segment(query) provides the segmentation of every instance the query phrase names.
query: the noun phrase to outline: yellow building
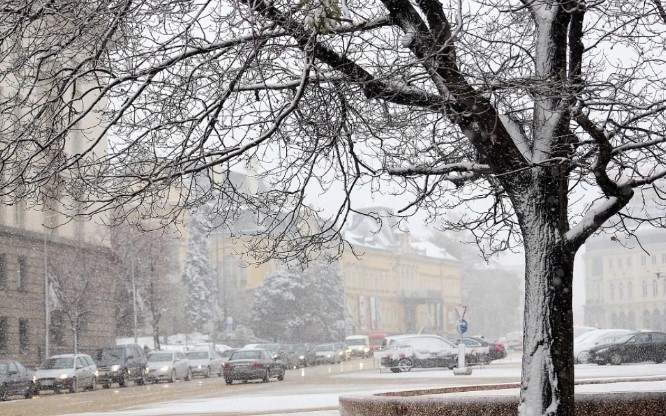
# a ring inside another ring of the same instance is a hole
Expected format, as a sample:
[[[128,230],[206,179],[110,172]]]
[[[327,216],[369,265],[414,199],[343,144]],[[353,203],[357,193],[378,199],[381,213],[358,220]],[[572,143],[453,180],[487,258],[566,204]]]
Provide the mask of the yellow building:
[[[444,334],[454,332],[457,315],[454,308],[461,305],[461,264],[453,257],[432,243],[412,240],[408,233],[385,227],[379,230],[372,219],[357,214],[351,218],[345,232],[345,238],[361,256],[358,258],[351,253],[345,253],[341,261],[341,270],[347,305],[352,319],[355,333],[383,332],[391,334],[424,331]]]

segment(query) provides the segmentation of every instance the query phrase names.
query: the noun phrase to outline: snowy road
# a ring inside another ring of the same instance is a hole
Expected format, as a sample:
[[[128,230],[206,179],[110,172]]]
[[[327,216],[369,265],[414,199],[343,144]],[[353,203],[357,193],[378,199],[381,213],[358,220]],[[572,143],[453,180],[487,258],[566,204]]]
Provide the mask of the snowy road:
[[[339,414],[337,410],[340,395],[439,388],[446,386],[472,385],[517,382],[520,375],[520,361],[516,358],[474,369],[471,376],[456,376],[449,370],[413,370],[407,373],[396,374],[389,371],[373,368],[372,360],[357,360],[334,366],[323,366],[301,370],[292,370],[287,373],[287,379],[283,382],[236,384],[226,387],[222,379],[216,378],[191,382],[119,389],[103,390],[72,395],[47,395],[31,400],[16,400],[0,404],[0,414],[17,416],[24,415],[150,416],[155,415],[268,415],[335,416]],[[615,366],[579,365],[575,368],[577,380],[660,377],[666,379],[666,364],[640,364]],[[650,383],[628,383],[623,388],[666,390],[666,380]],[[589,390],[602,387],[585,387]]]

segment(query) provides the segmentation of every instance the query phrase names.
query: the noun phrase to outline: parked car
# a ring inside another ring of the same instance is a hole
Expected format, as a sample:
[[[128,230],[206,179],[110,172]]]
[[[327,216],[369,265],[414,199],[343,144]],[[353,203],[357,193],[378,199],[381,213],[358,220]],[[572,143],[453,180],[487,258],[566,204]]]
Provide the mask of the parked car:
[[[19,362],[12,360],[0,360],[0,401],[5,401],[11,396],[15,396],[19,395],[28,399],[32,397],[35,391],[35,385],[33,381],[33,372],[28,369]]]
[[[36,372],[35,377],[39,391],[48,390],[52,390],[57,394],[66,389],[73,393],[77,392],[79,388],[87,388],[95,391],[97,382],[97,368],[92,358],[85,354],[64,354],[62,355],[55,355],[47,359],[41,364]]]
[[[461,342],[465,344],[465,363],[471,365],[488,363],[491,361],[490,354],[490,347],[476,339],[469,337],[464,337],[462,338],[450,338],[448,341],[454,345],[458,346]]]
[[[507,352],[505,345],[501,342],[499,340],[495,341],[491,341],[484,338],[478,337],[468,337],[479,342],[483,345],[487,346],[489,349],[489,355],[490,361],[506,358]]]
[[[351,351],[351,355],[354,357],[359,357],[366,358],[372,355],[370,348],[369,336],[365,335],[353,335],[345,338],[346,344],[350,347]]]
[[[208,379],[212,374],[216,374],[219,376],[223,376],[223,362],[221,357],[214,351],[205,350],[203,351],[191,351],[186,353],[189,363],[192,376],[202,376]]]
[[[385,339],[383,351],[379,352],[381,365],[390,368],[392,372],[410,371],[413,367],[420,368],[427,368],[444,367],[452,369],[457,365],[458,347],[452,344],[440,336],[423,334],[410,334],[408,335],[392,336]]]
[[[104,347],[96,350],[92,356],[98,371],[97,382],[105,388],[109,388],[111,384],[116,383],[121,387],[127,386],[131,380],[138,384],[143,386],[147,372],[147,360],[143,348],[135,344],[127,344],[125,345],[117,345]]]
[[[306,367],[316,365],[316,354],[313,348],[308,344],[297,344],[293,347],[298,359],[299,367]]]
[[[334,343],[330,343],[326,344],[320,344],[314,347],[315,355],[315,360],[317,364],[334,364],[339,363],[343,360],[339,351],[336,347]]]
[[[614,342],[620,338],[634,331],[632,331],[625,329],[599,329],[582,334],[574,339],[574,355],[575,363],[585,364],[590,362],[590,349],[600,345],[609,344]]]
[[[170,382],[174,382],[180,380],[190,381],[192,378],[192,373],[190,368],[189,361],[183,352],[177,351],[152,351],[147,355],[148,369],[148,373],[147,380],[156,383],[163,380]]]
[[[647,332],[632,332],[618,339],[613,343],[597,346],[590,349],[590,361],[602,365],[609,363],[616,365],[623,363],[653,361],[659,364],[666,359],[666,333],[658,332]]]
[[[229,360],[224,363],[223,372],[226,384],[231,384],[235,381],[241,381],[245,383],[251,380],[260,380],[267,383],[271,378],[276,377],[279,381],[283,381],[285,377],[285,365],[278,359],[273,358],[267,350],[258,348],[250,349],[244,348],[233,352]]]

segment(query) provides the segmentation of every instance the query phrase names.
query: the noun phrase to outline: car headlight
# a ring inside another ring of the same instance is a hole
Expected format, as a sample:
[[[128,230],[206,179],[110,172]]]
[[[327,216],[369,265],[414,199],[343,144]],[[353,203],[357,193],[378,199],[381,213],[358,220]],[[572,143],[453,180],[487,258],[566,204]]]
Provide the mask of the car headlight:
[[[119,365],[114,365],[112,366],[111,367],[111,371],[114,372],[118,371],[120,367]]]
[[[202,365],[198,365],[197,369],[198,367],[198,369],[202,369]]]
[[[63,374],[58,377],[61,379],[65,379],[69,378],[69,375],[67,374]]]
[[[33,381],[34,384],[37,380],[36,376],[33,375],[32,381]]]
[[[306,358],[302,355],[300,356],[299,357],[300,360],[302,360]]]
[[[160,371],[165,372],[169,370],[169,366],[164,366],[160,368]]]

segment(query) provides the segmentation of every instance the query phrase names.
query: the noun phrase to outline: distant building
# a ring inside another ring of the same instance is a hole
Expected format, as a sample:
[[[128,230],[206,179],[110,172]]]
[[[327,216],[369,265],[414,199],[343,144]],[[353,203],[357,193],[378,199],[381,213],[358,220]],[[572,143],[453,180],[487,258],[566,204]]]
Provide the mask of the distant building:
[[[637,233],[641,245],[632,244],[633,248],[629,248],[607,235],[590,239],[586,244],[585,262],[586,290],[585,313],[585,325],[603,328],[616,328],[666,330],[666,230],[653,229]]]
[[[344,233],[345,238],[362,257],[358,258],[346,251],[341,260],[341,269],[347,304],[353,322],[354,332],[359,333],[384,332],[389,333],[402,333],[423,331],[442,334],[454,332],[457,318],[455,308],[461,305],[461,265],[458,260],[434,244],[413,239],[410,234],[385,225],[379,231],[375,220],[355,213],[350,219]],[[384,216],[390,215],[386,209],[381,208],[373,210]]]

